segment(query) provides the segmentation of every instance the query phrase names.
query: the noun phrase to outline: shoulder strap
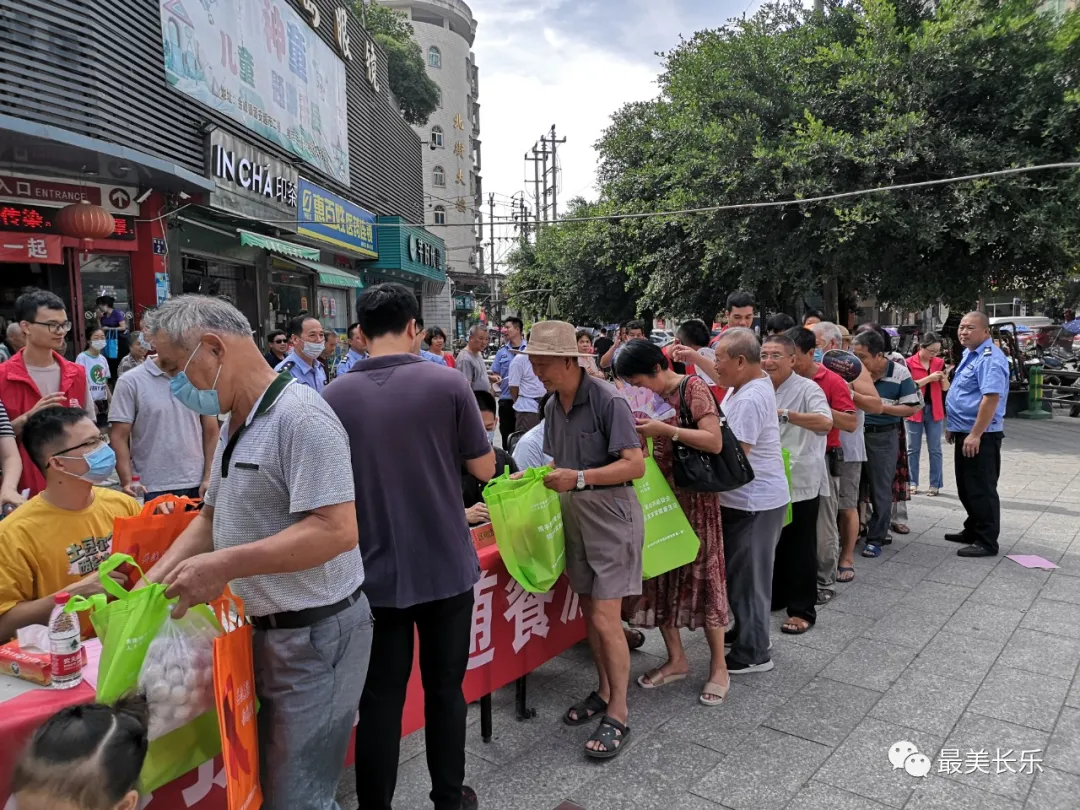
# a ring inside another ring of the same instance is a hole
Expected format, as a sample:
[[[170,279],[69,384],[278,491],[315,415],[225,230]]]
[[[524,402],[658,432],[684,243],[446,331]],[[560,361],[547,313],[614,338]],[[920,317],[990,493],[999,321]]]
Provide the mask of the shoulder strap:
[[[685,393],[690,377],[688,375],[683,377],[679,387],[679,394],[680,402],[679,413],[681,426],[685,428],[692,428],[695,426],[689,406],[686,400]]]
[[[258,406],[252,419],[252,423],[266,412],[276,401],[282,392],[293,380],[290,374],[286,371],[282,371],[267,388]],[[236,427],[229,438],[222,455],[221,468],[220,474],[222,478],[227,478],[232,455],[240,437],[248,426],[247,421],[242,421]],[[232,418],[230,415],[230,429]]]

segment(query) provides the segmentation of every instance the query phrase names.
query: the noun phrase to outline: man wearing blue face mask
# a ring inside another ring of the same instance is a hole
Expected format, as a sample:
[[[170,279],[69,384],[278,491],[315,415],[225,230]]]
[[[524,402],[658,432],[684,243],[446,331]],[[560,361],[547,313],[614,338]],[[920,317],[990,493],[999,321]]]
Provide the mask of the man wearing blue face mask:
[[[94,422],[81,408],[47,407],[30,414],[20,436],[27,453],[45,477],[46,488],[0,523],[0,644],[10,640],[19,628],[34,624],[46,624],[54,606],[53,597],[58,592],[87,596],[103,592],[96,569],[111,553],[114,518],[138,515],[141,506],[128,495],[98,486],[113,474],[116,456]],[[123,584],[127,578],[115,572],[112,577]]]
[[[166,596],[179,598],[172,615],[179,619],[189,607],[217,599],[227,583],[242,600],[253,627],[254,692],[262,704],[258,716],[260,776],[265,810],[331,810],[365,680],[373,630],[367,599],[361,588],[366,574],[359,550],[349,438],[335,413],[313,390],[285,374],[276,374],[264,361],[244,315],[229,303],[203,295],[176,296],[146,315],[146,329],[157,352],[157,365],[170,380],[171,395],[201,415],[228,414],[224,442],[216,451],[202,510],[145,578],[166,584]]]
[[[290,320],[287,330],[291,349],[282,362],[274,368],[279,373],[288,372],[296,380],[320,393],[327,383],[326,374],[318,360],[325,347],[325,332],[320,322],[309,315],[302,315]]]

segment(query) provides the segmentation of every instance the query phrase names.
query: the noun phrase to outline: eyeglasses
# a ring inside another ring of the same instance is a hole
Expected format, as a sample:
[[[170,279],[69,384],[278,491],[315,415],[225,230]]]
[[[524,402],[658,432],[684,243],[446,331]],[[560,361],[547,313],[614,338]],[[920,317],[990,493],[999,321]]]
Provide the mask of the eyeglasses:
[[[73,451],[86,449],[88,452],[96,449],[103,445],[110,444],[110,437],[103,433],[96,437],[87,441],[81,443],[77,445],[57,452],[54,456],[62,456]]]
[[[72,324],[69,320],[61,323],[51,322],[41,322],[33,321],[31,325],[40,325],[46,327],[54,334],[65,334],[71,331]]]

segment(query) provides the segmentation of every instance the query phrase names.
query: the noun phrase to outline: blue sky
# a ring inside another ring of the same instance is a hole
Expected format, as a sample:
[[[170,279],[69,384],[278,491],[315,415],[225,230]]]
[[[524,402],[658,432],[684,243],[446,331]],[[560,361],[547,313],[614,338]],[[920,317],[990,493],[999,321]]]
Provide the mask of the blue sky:
[[[745,0],[466,0],[479,23],[474,48],[480,70],[480,89],[484,190],[507,196],[532,186],[525,183],[524,154],[554,122],[568,143],[560,147],[560,201],[576,195],[593,196],[596,156],[593,147],[615,110],[627,102],[655,97],[660,61],[654,52],[667,50],[698,29],[717,27],[748,8]],[[751,13],[759,0],[751,0]]]

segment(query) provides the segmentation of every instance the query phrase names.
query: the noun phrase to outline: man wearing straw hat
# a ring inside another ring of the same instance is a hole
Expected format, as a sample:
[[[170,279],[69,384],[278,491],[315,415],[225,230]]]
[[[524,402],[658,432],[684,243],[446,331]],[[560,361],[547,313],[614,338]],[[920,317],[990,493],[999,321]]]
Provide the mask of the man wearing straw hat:
[[[561,495],[566,543],[566,572],[573,591],[579,595],[599,681],[598,689],[568,710],[563,719],[569,725],[582,725],[599,715],[602,719],[584,749],[591,758],[608,759],[618,755],[629,738],[627,691],[630,665],[629,650],[621,622],[622,598],[641,594],[644,517],[631,482],[645,474],[644,459],[630,406],[612,385],[592,377],[580,366],[575,327],[563,321],[544,321],[534,326],[525,352],[536,375],[552,395],[545,407],[544,453],[554,458],[555,469],[546,478],[544,484]]]

